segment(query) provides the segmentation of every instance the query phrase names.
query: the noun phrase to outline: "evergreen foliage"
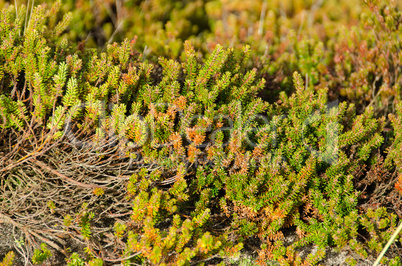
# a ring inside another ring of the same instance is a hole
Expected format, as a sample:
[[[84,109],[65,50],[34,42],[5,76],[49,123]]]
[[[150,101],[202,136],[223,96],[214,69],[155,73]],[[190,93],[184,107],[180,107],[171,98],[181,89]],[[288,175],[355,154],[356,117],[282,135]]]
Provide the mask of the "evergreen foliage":
[[[42,249],[35,249],[35,251],[32,258],[32,262],[35,264],[44,264],[42,263],[48,259],[48,258],[52,256],[51,251],[48,249],[46,244],[44,243],[42,243],[40,247]]]
[[[259,243],[257,263],[277,262],[281,265],[317,265],[327,257],[327,247],[352,250],[361,259],[371,260],[380,252],[399,223],[402,213],[377,197],[382,193],[400,203],[402,193],[401,160],[402,106],[400,102],[400,31],[401,13],[395,1],[386,6],[370,1],[361,6],[365,12],[355,26],[335,31],[338,21],[318,16],[328,28],[324,37],[314,36],[295,15],[306,5],[306,1],[296,1],[294,10],[283,8],[291,15],[288,20],[271,10],[256,25],[245,19],[237,23],[253,28],[253,34],[247,34],[234,25],[221,20],[208,25],[203,16],[220,16],[216,10],[229,12],[229,22],[235,13],[250,8],[250,17],[267,8],[265,2],[222,5],[219,1],[141,1],[131,9],[145,11],[157,6],[151,14],[142,13],[127,21],[145,41],[122,39],[120,43],[105,42],[105,49],[83,48],[75,43],[82,33],[73,29],[73,23],[82,30],[95,22],[78,23],[87,6],[70,13],[72,2],[56,2],[51,5],[25,6],[5,6],[0,13],[0,155],[0,218],[23,231],[28,252],[34,264],[42,263],[52,255],[47,245],[63,254],[68,265],[138,264],[179,265],[206,263],[216,260],[223,263],[235,257],[255,238]],[[146,43],[155,31],[161,34],[152,48],[152,59],[148,61],[137,49]],[[277,76],[280,92],[273,92],[270,101],[260,96],[268,91],[272,76]],[[298,240],[285,245],[285,230],[295,230]],[[399,265],[400,258],[394,253],[382,260],[384,264]],[[304,38],[283,27],[297,21]],[[316,252],[301,256],[298,250],[309,245],[316,245]],[[80,243],[83,247],[78,253],[70,251],[69,241]],[[230,31],[238,38],[231,49],[226,46]],[[14,254],[8,252],[1,265],[11,265]],[[199,40],[211,40],[209,31],[217,37],[202,49]],[[145,32],[145,26],[158,19],[163,21],[149,28],[150,33]],[[273,46],[261,54],[261,44]],[[338,94],[346,101],[330,101]],[[43,242],[38,250],[33,237]],[[355,265],[357,257],[349,257],[348,262]],[[280,41],[284,36],[290,39],[281,46]],[[320,11],[329,9],[331,4],[324,4]],[[130,10],[126,5],[119,12]],[[352,12],[351,19],[359,18]],[[114,23],[122,22],[116,17]]]
[[[10,266],[14,263],[13,262],[15,255],[13,251],[9,251],[3,259],[1,263],[0,261],[0,266]]]

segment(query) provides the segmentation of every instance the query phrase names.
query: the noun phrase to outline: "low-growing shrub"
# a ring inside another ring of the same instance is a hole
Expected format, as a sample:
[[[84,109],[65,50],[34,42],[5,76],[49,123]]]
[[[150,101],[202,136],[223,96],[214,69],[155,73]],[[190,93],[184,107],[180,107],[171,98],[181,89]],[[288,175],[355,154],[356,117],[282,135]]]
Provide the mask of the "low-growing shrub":
[[[384,192],[395,202],[401,199],[395,192],[401,191],[400,170],[401,105],[395,99],[395,113],[386,117],[378,115],[377,101],[362,109],[361,102],[351,103],[328,100],[330,93],[322,76],[321,63],[314,63],[319,59],[323,44],[306,40],[297,44],[298,63],[296,68],[304,74],[282,72],[291,81],[293,94],[281,91],[277,101],[270,102],[258,97],[267,85],[257,69],[249,66],[254,51],[252,47],[226,48],[217,44],[207,56],[198,53],[190,41],[184,41],[180,61],[159,56],[157,63],[143,61],[143,56],[134,49],[135,40],[108,44],[104,51],[77,48],[64,34],[71,18],[68,14],[55,21],[61,5],[58,1],[49,9],[44,6],[33,7],[29,21],[23,19],[27,9],[17,11],[11,6],[2,10],[0,26],[0,59],[1,63],[0,120],[0,218],[23,232],[26,250],[34,263],[43,263],[51,254],[48,246],[66,256],[68,265],[137,264],[171,264],[224,263],[240,255],[241,249],[257,238],[259,247],[257,262],[263,264],[274,261],[284,265],[314,265],[326,258],[326,248],[350,249],[361,258],[372,260],[382,249],[398,223],[399,212],[378,197]],[[285,245],[285,230],[295,230],[298,239]],[[316,252],[301,257],[298,250],[309,245],[316,245]],[[384,258],[384,263],[397,264],[400,257]],[[388,187],[367,188],[384,181],[391,183]],[[399,69],[395,66],[394,84],[398,82]],[[349,257],[350,264],[356,263],[356,257]],[[392,128],[385,134],[385,126]],[[40,250],[35,241],[42,243]],[[400,246],[391,251],[396,254]]]

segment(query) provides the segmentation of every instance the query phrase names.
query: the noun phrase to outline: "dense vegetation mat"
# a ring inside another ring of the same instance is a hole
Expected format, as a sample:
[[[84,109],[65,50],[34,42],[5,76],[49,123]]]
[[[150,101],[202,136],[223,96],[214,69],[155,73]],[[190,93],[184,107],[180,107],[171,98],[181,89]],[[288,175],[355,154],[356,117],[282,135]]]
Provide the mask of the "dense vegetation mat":
[[[313,265],[329,263],[334,254],[346,254],[339,263],[358,264],[373,263],[401,221],[402,166],[402,105],[401,101],[402,17],[400,5],[392,1],[388,3],[343,1],[335,8],[335,1],[284,1],[252,1],[151,1],[47,1],[39,6],[28,0],[28,5],[1,3],[0,28],[0,233],[9,235],[0,247],[1,265],[16,263],[66,263],[70,265],[167,265],[224,264],[245,262],[266,265]],[[400,266],[401,236],[389,248],[381,263]]]

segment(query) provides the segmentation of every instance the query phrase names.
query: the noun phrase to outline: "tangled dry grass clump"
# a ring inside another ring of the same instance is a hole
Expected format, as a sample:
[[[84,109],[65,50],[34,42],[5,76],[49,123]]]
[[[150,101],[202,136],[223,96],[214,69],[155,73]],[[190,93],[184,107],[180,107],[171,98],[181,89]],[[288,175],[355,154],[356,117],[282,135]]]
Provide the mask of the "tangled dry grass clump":
[[[85,229],[82,223],[84,219],[91,220],[91,229],[86,233],[91,239],[91,249],[103,258],[117,259],[112,251],[118,249],[120,241],[113,236],[113,227],[109,223],[117,219],[123,219],[129,217],[131,204],[124,192],[126,188],[129,177],[143,167],[152,168],[152,165],[145,166],[136,161],[136,168],[130,161],[119,158],[119,146],[115,144],[113,140],[106,141],[97,147],[89,147],[78,148],[70,143],[61,141],[42,145],[38,148],[32,147],[28,137],[22,133],[18,138],[6,137],[1,139],[10,141],[2,145],[5,155],[1,160],[1,219],[25,233],[27,252],[33,252],[37,240],[43,242],[56,250],[66,255],[66,249],[71,240],[84,246],[88,246],[88,240],[78,234]],[[35,136],[45,142],[47,136],[39,135]],[[110,237],[101,239],[99,235],[106,235]],[[91,213],[98,214],[92,217]],[[66,240],[69,235],[72,239]],[[108,238],[108,242],[103,241]]]

